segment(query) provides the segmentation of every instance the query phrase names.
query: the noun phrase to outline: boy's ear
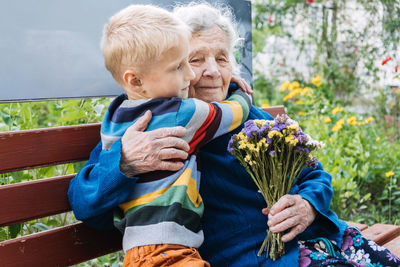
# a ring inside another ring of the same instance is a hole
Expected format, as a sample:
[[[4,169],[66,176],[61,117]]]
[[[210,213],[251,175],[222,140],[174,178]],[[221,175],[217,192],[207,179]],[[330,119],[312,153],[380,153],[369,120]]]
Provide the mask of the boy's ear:
[[[129,87],[130,88],[137,92],[142,90],[142,82],[137,72],[133,70],[126,70],[124,74],[123,75],[123,79],[124,81]]]

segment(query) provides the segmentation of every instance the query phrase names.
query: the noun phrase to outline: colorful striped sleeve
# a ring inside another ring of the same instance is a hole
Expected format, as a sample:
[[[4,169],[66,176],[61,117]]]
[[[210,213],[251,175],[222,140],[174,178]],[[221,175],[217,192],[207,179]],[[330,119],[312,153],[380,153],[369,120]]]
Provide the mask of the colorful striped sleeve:
[[[190,98],[192,99],[183,100],[177,115],[177,124],[185,127],[188,131],[183,139],[188,142],[190,147],[189,154],[194,152],[195,150],[214,138],[229,132],[237,128],[247,119],[251,105],[251,96],[245,93],[240,90],[236,90],[226,101],[207,103],[201,100]]]

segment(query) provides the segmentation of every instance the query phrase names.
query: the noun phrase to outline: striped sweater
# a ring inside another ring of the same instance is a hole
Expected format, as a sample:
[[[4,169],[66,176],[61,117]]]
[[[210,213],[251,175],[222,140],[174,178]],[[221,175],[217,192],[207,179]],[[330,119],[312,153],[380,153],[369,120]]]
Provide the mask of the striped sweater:
[[[184,126],[188,131],[183,138],[190,145],[189,156],[182,169],[176,172],[158,171],[140,175],[134,190],[131,194],[129,200],[119,206],[120,209],[115,212],[114,225],[123,232],[123,248],[125,252],[133,247],[154,244],[176,244],[198,248],[202,243],[204,238],[200,223],[200,219],[203,213],[204,207],[199,191],[200,179],[200,173],[197,168],[196,153],[200,147],[209,141],[230,131],[241,125],[247,118],[251,104],[251,97],[237,89],[226,101],[209,103],[196,99],[165,98],[132,100],[128,100],[125,94],[118,96],[111,104],[104,117],[101,129],[101,134],[103,149],[108,149],[125,133],[126,129],[148,110],[152,111],[153,116],[146,130],[148,131],[163,127]]]

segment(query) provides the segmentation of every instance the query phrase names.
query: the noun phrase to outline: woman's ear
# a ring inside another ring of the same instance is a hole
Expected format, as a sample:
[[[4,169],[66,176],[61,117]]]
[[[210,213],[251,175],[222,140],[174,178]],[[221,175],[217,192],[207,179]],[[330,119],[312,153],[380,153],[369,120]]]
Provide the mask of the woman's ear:
[[[135,70],[129,69],[131,70],[126,70],[124,74],[123,75],[123,79],[128,88],[137,93],[141,92],[143,90],[142,86],[142,82],[138,74]]]

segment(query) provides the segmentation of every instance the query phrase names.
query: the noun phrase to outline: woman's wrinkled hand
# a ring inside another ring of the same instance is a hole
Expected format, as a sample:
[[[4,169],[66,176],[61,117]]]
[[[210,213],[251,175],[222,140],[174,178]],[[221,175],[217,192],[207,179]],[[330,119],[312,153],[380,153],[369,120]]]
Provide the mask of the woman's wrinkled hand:
[[[240,77],[232,76],[231,78],[231,82],[238,84],[239,88],[244,92],[248,94],[252,94],[253,92],[252,88],[251,87],[246,81],[246,80]]]
[[[262,210],[262,214],[268,215],[268,225],[271,232],[278,233],[290,229],[288,233],[285,233],[282,237],[282,242],[287,242],[293,240],[297,235],[301,233],[315,220],[316,214],[315,210],[308,201],[304,199],[299,195],[285,195],[276,203],[272,206],[270,210],[266,208]]]
[[[181,138],[187,133],[185,127],[174,127],[162,128],[146,132],[143,132],[146,128],[152,117],[151,111],[148,111],[131,126],[127,130],[121,139],[121,153],[120,168],[123,173],[128,176],[132,176],[157,170],[162,170],[177,171],[183,167],[183,162],[188,156],[189,147],[188,143]]]

